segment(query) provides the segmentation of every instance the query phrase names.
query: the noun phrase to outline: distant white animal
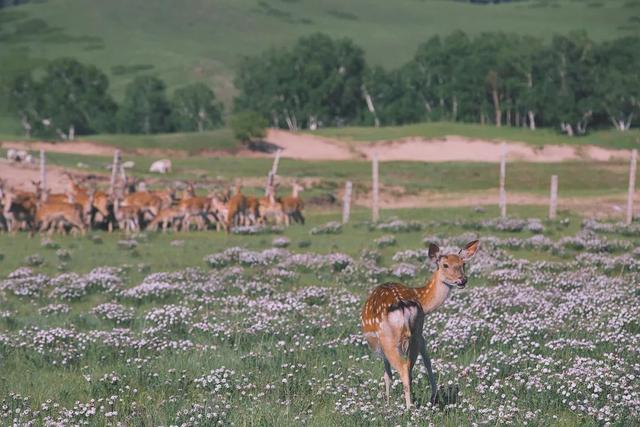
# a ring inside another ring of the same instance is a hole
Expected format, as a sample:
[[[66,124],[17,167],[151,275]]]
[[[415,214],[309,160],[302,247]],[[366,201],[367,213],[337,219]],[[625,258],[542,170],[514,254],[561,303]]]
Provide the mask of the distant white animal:
[[[7,150],[7,159],[11,161],[19,162],[23,162],[28,160],[26,159],[31,156],[24,150],[19,150],[11,148]]]
[[[133,161],[126,161],[122,163],[122,167],[126,169],[131,169],[135,166],[135,162]]]
[[[154,161],[150,167],[149,172],[151,172],[163,174],[170,173],[172,169],[172,164],[170,160],[168,159],[161,159],[163,160]]]

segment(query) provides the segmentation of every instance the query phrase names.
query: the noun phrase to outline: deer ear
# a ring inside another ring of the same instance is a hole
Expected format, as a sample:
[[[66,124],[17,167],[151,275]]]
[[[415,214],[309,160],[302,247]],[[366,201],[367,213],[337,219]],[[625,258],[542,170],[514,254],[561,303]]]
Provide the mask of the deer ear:
[[[465,260],[469,259],[474,256],[477,251],[479,247],[479,240],[474,240],[466,245],[461,251],[460,249],[459,255]]]
[[[428,250],[429,257],[430,259],[435,260],[438,258],[440,252],[440,248],[435,244],[431,243],[429,246],[429,252]]]

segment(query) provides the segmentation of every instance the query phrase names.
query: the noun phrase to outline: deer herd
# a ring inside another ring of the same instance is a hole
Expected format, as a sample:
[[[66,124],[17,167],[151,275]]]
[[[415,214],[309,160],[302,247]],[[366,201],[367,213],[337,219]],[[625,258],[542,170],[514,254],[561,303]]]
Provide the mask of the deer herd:
[[[235,186],[233,193],[229,188],[225,191],[211,192],[207,196],[197,195],[193,184],[188,184],[182,192],[172,188],[153,191],[135,187],[135,182],[128,183],[123,191],[110,193],[85,186],[85,181],[79,181],[67,173],[69,187],[61,194],[44,191],[39,181],[32,181],[35,191],[27,191],[8,187],[0,181],[0,230],[14,232],[22,230],[31,233],[85,233],[88,228],[104,229],[110,231],[118,229],[128,232],[135,232],[144,229],[165,231],[169,229],[180,231],[215,229],[229,232],[233,227],[271,224],[288,226],[293,222],[304,224],[303,209],[304,205],[298,193],[304,189],[298,183],[293,184],[292,193],[287,196],[277,197],[277,185],[270,185],[262,198],[243,194],[240,186]]]

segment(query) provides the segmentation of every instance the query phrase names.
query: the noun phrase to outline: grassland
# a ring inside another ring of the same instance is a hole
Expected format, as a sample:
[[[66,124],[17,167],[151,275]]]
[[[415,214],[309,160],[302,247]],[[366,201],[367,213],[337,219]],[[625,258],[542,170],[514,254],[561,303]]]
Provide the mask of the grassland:
[[[39,238],[1,235],[0,292],[0,418],[5,425],[47,418],[105,426],[119,422],[130,425],[211,425],[219,421],[224,425],[375,425],[432,423],[444,426],[460,426],[476,422],[576,426],[598,426],[601,412],[612,425],[634,425],[638,420],[637,402],[622,397],[638,391],[638,383],[627,379],[634,374],[638,325],[637,262],[622,257],[625,247],[638,245],[638,235],[598,234],[589,238],[589,249],[574,249],[582,240],[578,218],[571,216],[569,226],[545,222],[543,235],[559,247],[557,251],[541,246],[528,249],[510,247],[531,237],[531,232],[478,231],[455,224],[455,220],[477,224],[498,214],[494,209],[481,214],[466,209],[384,211],[383,220],[393,215],[428,224],[420,231],[395,233],[396,244],[378,248],[374,241],[389,231],[369,230],[365,211],[356,211],[352,222],[340,234],[309,236],[310,227],[337,218],[337,213],[311,213],[309,227],[293,227],[282,234],[290,240],[289,253],[309,257],[338,252],[352,257],[354,269],[339,270],[282,264],[278,269],[294,272],[292,278],[272,279],[271,264],[263,265],[249,257],[220,268],[209,268],[203,257],[236,246],[250,255],[271,247],[274,235],[240,236],[209,232],[137,235],[137,248],[125,251],[117,245],[123,234],[94,233],[92,238],[55,237],[44,246]],[[397,265],[414,265],[418,274],[401,280],[418,286],[433,267],[418,257],[399,264],[395,257],[425,249],[424,236],[457,246],[478,233],[486,242],[481,254],[469,263],[470,286],[453,294],[443,308],[430,316],[425,329],[439,384],[459,386],[459,402],[434,408],[427,406],[428,386],[423,367],[415,367],[414,398],[419,407],[405,412],[400,401],[401,386],[395,381],[389,406],[383,403],[382,364],[365,346],[359,333],[358,312],[368,290],[378,282],[399,278],[389,274]],[[32,273],[6,280],[6,276],[38,253],[45,260]],[[540,208],[523,207],[512,214],[525,217],[545,215]],[[388,271],[381,276],[371,276],[372,266]],[[107,307],[115,318],[107,318],[98,308]],[[115,266],[86,275],[94,267]]]
[[[72,252],[73,256],[66,263],[68,270],[85,273],[101,265],[107,260],[114,266],[127,263],[144,264],[152,271],[173,271],[197,265],[204,255],[238,245],[253,250],[265,249],[275,235],[250,236],[208,232],[204,233],[148,233],[146,242],[135,251],[118,250],[117,242],[125,236],[121,233],[94,232],[85,238],[55,237],[58,247]],[[29,238],[23,233],[16,236],[0,234],[0,253],[3,258],[0,262],[0,278],[22,265],[27,256],[37,253],[45,257],[45,263],[39,269],[49,274],[56,272],[59,263],[54,250],[43,247],[39,238]],[[343,235],[314,235],[310,249],[319,254],[339,250],[352,256],[357,256],[364,242],[382,236],[383,232],[371,233],[364,224],[370,217],[370,211],[356,207],[352,214],[353,225],[346,226]],[[382,220],[394,217],[406,220],[430,221],[442,218],[467,220],[481,220],[495,217],[498,213],[497,207],[481,212],[474,212],[469,208],[411,209],[381,210]],[[290,239],[294,248],[303,241],[310,241],[309,231],[311,227],[340,219],[340,214],[337,210],[329,211],[316,210],[307,215],[307,227],[289,227],[281,235]],[[544,216],[545,208],[533,206],[517,206],[510,213],[515,217]],[[404,233],[398,236],[402,246],[411,247],[420,246],[420,233]],[[573,213],[562,212],[572,222],[571,227],[557,231],[555,238],[576,231],[581,220]],[[426,230],[437,234],[459,233],[463,230],[455,225]],[[186,241],[184,247],[171,247],[170,242],[177,239]],[[99,237],[98,242],[92,240],[93,235]]]
[[[190,155],[194,155],[202,151],[232,151],[239,148],[240,145],[233,135],[230,129],[226,128],[218,130],[199,133],[176,133],[152,135],[124,135],[120,134],[112,135],[98,135],[81,138],[95,142],[127,150],[146,149],[173,150],[183,151]]]

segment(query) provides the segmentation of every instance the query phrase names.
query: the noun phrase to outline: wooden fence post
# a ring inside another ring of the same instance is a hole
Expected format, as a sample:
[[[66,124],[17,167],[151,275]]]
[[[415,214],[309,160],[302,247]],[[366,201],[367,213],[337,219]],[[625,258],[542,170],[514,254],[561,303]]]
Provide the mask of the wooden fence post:
[[[372,188],[372,222],[379,222],[379,164],[378,155],[374,153],[372,163],[372,179],[373,183]]]
[[[272,166],[272,174],[275,176],[277,173],[279,162],[280,157],[281,149],[278,149],[276,152],[274,160]]]
[[[558,175],[552,175],[551,178],[550,196],[549,215],[549,219],[553,220],[556,219],[557,213],[557,206],[558,184]]]
[[[48,197],[47,191],[46,168],[46,161],[45,152],[42,148],[40,151],[40,183],[41,197],[41,201],[46,202]]]
[[[502,218],[506,218],[507,214],[507,206],[505,185],[506,175],[506,162],[507,148],[505,143],[502,143],[501,148],[500,167],[499,190],[499,200],[500,214]]]
[[[343,203],[342,222],[344,224],[348,223],[350,216],[350,210],[352,190],[352,181],[347,181],[345,185],[345,190],[343,199]]]
[[[633,222],[633,207],[635,187],[636,178],[637,162],[637,149],[633,149],[631,153],[631,157],[629,177],[628,192],[627,204],[626,217],[626,224],[629,225]]]
[[[272,191],[273,187],[274,180],[274,176],[273,171],[269,171],[265,187],[265,196],[269,196],[271,191]]]
[[[116,149],[114,153],[113,163],[112,166],[109,193],[112,196],[114,196],[115,187],[117,175],[119,167],[120,159],[120,150]]]

